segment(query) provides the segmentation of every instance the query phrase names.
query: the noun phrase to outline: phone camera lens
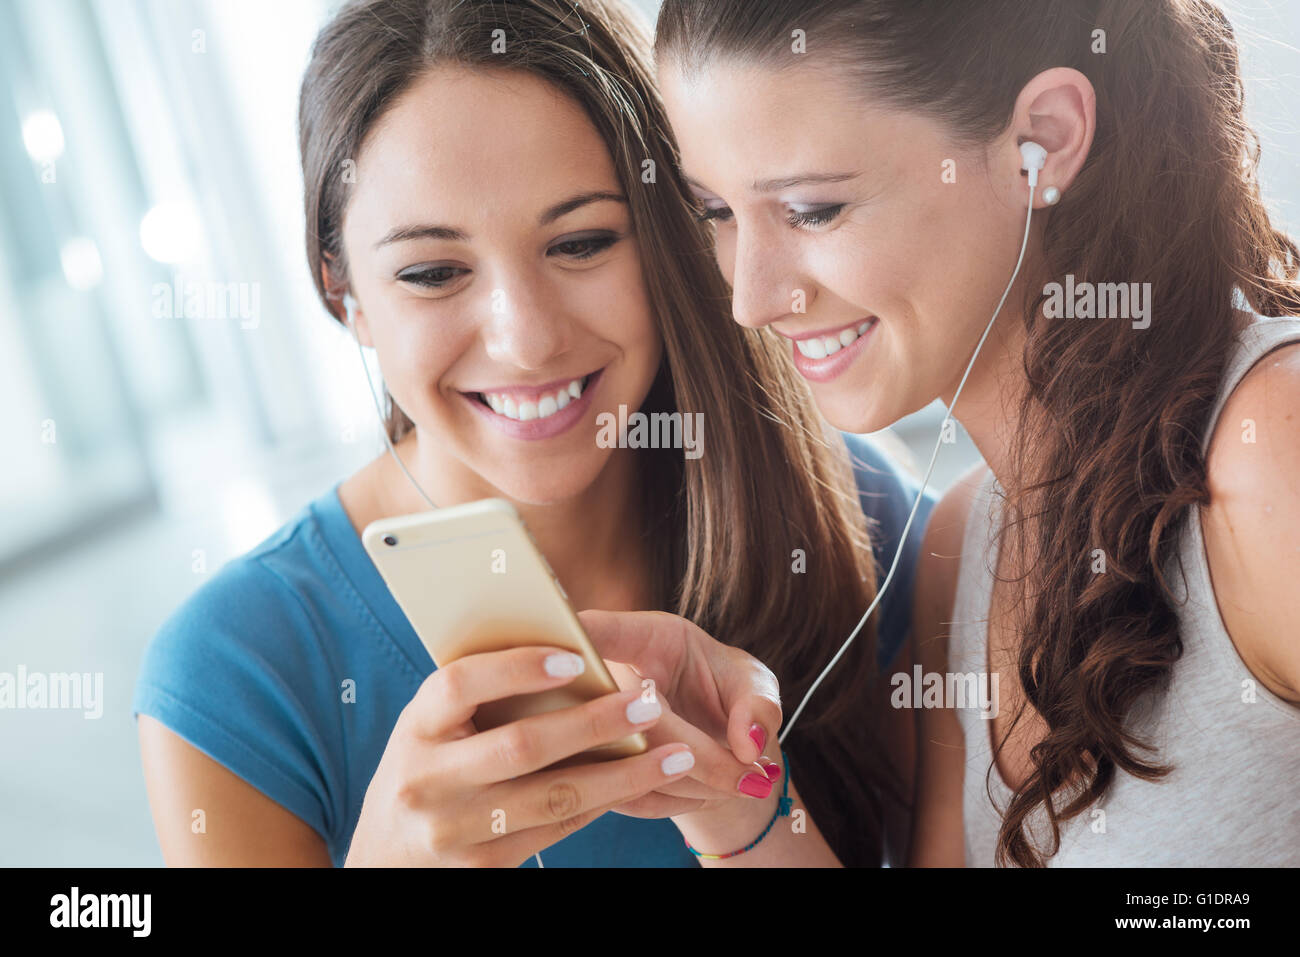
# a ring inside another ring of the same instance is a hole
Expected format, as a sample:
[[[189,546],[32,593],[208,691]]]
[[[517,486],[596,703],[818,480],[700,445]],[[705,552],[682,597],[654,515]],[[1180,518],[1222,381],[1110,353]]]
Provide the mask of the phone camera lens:
[[[387,535],[382,539],[386,545],[393,546],[397,545],[397,540],[395,536],[391,535]]]

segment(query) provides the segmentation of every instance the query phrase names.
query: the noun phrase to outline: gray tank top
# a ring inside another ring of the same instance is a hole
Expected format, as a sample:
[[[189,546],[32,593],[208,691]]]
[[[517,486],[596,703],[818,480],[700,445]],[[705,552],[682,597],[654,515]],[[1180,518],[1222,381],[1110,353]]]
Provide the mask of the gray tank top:
[[[1130,714],[1127,724],[1160,750],[1150,758],[1174,768],[1162,781],[1148,782],[1119,771],[1106,797],[1062,826],[1060,849],[1048,866],[1300,866],[1300,708],[1274,695],[1251,675],[1236,651],[1219,614],[1204,549],[1198,506],[1190,506],[1182,517],[1178,553],[1187,581],[1171,567],[1168,578],[1178,597],[1188,599],[1177,612],[1184,649],[1166,692],[1148,695]],[[949,671],[982,676],[987,670],[987,624],[998,548],[992,534],[1001,512],[1002,490],[989,471],[974,498],[965,530],[949,640]],[[969,698],[957,711],[967,747],[963,805],[966,866],[993,866],[997,833],[1011,793],[992,764],[990,709]],[[1242,332],[1228,367],[1202,445],[1205,449],[1225,401],[1250,368],[1270,350],[1300,340],[1300,318],[1258,318]],[[1041,805],[1028,823],[1038,849],[1049,850],[1051,832]]]

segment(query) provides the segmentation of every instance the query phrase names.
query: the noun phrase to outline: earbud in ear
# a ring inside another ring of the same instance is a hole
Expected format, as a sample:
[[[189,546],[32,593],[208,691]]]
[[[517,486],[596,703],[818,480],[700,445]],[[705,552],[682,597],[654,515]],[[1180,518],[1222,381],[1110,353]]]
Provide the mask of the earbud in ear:
[[[1032,141],[1026,141],[1019,146],[1022,157],[1022,169],[1028,171],[1028,178],[1030,187],[1037,187],[1038,173],[1045,165],[1047,157],[1047,151],[1040,145]]]
[[[350,326],[354,324],[354,314],[356,302],[349,291],[342,296],[342,303],[347,317],[347,321]]]

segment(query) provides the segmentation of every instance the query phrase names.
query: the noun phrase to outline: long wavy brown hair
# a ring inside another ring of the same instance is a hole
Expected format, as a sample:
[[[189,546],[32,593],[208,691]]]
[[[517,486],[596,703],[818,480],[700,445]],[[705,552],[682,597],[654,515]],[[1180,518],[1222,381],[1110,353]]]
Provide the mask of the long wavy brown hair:
[[[1119,770],[1149,780],[1168,774],[1151,745],[1126,729],[1126,717],[1140,697],[1164,688],[1183,649],[1165,564],[1177,553],[1178,518],[1190,504],[1209,502],[1202,438],[1243,316],[1239,296],[1262,315],[1300,315],[1297,246],[1271,224],[1256,182],[1260,143],[1245,119],[1236,37],[1221,8],[1208,0],[913,0],[665,0],[659,23],[656,52],[697,63],[722,53],[772,65],[789,64],[791,30],[804,29],[809,43],[880,102],[942,120],[965,145],[987,144],[1008,129],[1016,99],[1030,78],[1051,67],[1072,67],[1087,76],[1096,90],[1097,131],[1087,163],[1057,206],[1046,210],[1040,275],[1030,279],[1023,309],[1025,390],[1005,502],[1017,568],[1031,569],[1012,582],[1019,685],[1050,730],[1031,752],[1032,772],[1012,796],[998,837],[997,864],[1041,867],[1059,848],[1061,825],[1102,799]],[[1070,273],[1080,282],[1150,282],[1153,307],[1149,329],[1101,320],[1062,322],[1043,318],[1039,288]],[[1051,826],[1051,846],[1037,847],[1028,823],[1041,806]],[[1093,549],[1104,549],[1108,574],[1092,573]],[[1106,52],[1094,51],[1101,29]]]
[[[642,411],[703,412],[710,426],[702,457],[687,461],[679,449],[641,450],[646,549],[650,557],[656,607],[691,619],[720,640],[745,649],[773,669],[786,699],[804,693],[875,595],[876,581],[868,535],[843,441],[825,426],[784,349],[731,321],[728,293],[679,173],[678,158],[654,81],[650,31],[630,6],[611,0],[361,0],[345,5],[318,36],[300,93],[300,146],[305,189],[307,256],[322,301],[337,321],[348,272],[340,231],[348,196],[347,160],[355,158],[374,123],[426,70],[450,63],[471,69],[525,71],[554,85],[582,106],[606,143],[631,210],[648,292],[666,355]],[[875,615],[870,626],[788,739],[785,750],[809,811],[844,864],[879,865],[882,851],[882,802],[900,792],[875,735],[884,696],[875,693]],[[385,390],[389,435],[394,444],[414,426]],[[806,571],[791,559],[797,548],[806,556]],[[321,266],[329,262],[330,289]]]

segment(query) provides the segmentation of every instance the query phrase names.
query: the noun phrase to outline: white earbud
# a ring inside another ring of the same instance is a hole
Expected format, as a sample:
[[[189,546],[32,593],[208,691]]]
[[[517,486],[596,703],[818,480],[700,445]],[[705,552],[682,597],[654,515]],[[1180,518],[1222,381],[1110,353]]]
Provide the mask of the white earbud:
[[[1038,182],[1038,172],[1044,168],[1048,153],[1042,146],[1032,141],[1026,141],[1019,146],[1022,157],[1022,169],[1028,170],[1028,179],[1030,187],[1036,187]]]
[[[354,326],[354,314],[356,302],[349,291],[342,296],[342,303],[346,312],[347,320],[349,326]]]

